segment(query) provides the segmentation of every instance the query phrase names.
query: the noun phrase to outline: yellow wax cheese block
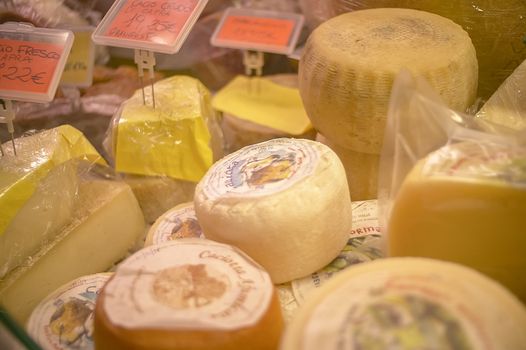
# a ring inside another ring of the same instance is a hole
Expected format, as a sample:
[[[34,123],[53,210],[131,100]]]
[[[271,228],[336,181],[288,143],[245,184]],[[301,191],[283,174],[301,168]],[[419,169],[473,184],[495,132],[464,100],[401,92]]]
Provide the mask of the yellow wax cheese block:
[[[76,198],[78,181],[77,168],[79,159],[104,164],[102,158],[80,131],[68,125],[65,125],[29,136],[15,139],[16,151],[15,155],[10,142],[2,145],[6,155],[0,158],[0,278],[17,266],[39,249],[40,245],[47,240],[52,239],[66,223],[72,215],[74,202]]]
[[[352,201],[363,201],[377,198],[378,176],[380,155],[358,152],[343,147],[329,140],[322,135],[318,133],[315,140],[328,146],[337,154],[345,168],[350,193]]]
[[[325,266],[337,256],[346,243],[351,229],[351,202],[343,165],[335,153],[327,146],[311,140],[279,138],[242,148],[214,164],[197,186],[194,199],[195,212],[202,230],[207,238],[239,247],[265,268],[269,273],[274,283],[283,283],[309,274]]]
[[[124,174],[123,180],[130,186],[136,197],[143,212],[147,224],[152,224],[164,213],[175,206],[185,202],[193,200],[196,183],[191,181],[179,180],[168,177],[154,176],[141,176]]]
[[[394,201],[387,228],[388,255],[393,256],[420,256],[452,261],[470,266],[502,283],[526,302],[526,279],[523,274],[526,269],[526,256],[523,251],[526,244],[526,150],[511,146],[467,141],[446,146],[432,153],[415,165],[404,181]]]
[[[94,336],[96,349],[127,350],[143,349],[156,350],[180,350],[276,349],[284,326],[276,291],[267,272],[237,248],[203,239],[193,238],[184,238],[147,247],[135,253],[120,264],[112,277],[103,288],[96,302]]]
[[[303,106],[299,92],[297,88],[285,86],[281,84],[271,81],[269,78],[263,77],[252,78],[244,76],[237,76],[214,96],[212,102],[214,108],[225,113],[261,126],[273,129],[279,132],[294,135],[299,135],[308,131],[312,126]]]
[[[479,125],[486,131],[496,133],[512,134],[517,131],[522,131],[526,130],[526,97],[524,93],[526,86],[526,61],[524,61],[504,82],[482,107],[480,111],[476,114],[476,119]]]
[[[313,293],[301,307],[287,328],[280,346],[280,350],[357,349],[524,349],[526,345],[526,309],[517,298],[499,284],[479,273],[461,265],[436,260],[420,258],[391,258],[378,260],[350,267]]]
[[[60,286],[78,277],[105,271],[127,254],[129,250],[144,233],[145,225],[141,210],[130,188],[125,183],[105,180],[90,180],[79,182],[78,196],[69,221],[63,230],[32,256],[28,263],[13,270],[0,281],[0,302],[6,309],[20,324],[24,324],[35,306],[45,297]]]
[[[132,174],[155,176],[167,176],[177,179],[197,182],[212,164],[215,152],[217,159],[222,152],[222,141],[215,113],[211,106],[209,91],[196,79],[185,76],[173,76],[154,83],[155,109],[152,103],[150,85],[144,88],[146,104],[143,103],[142,91],[138,90],[129,100],[125,101],[117,113],[118,123],[112,130],[112,145],[115,158],[116,171]]]
[[[464,111],[475,101],[477,86],[478,68],[475,50],[467,33],[451,20],[428,12],[397,8],[387,8],[356,11],[340,15],[324,22],[311,33],[305,46],[299,65],[299,87],[305,109],[315,128],[333,142],[357,152],[379,154],[381,150],[392,84],[400,69],[406,68],[416,75],[424,77],[443,99],[447,106],[455,110]]]
[[[204,238],[204,235],[196,217],[193,202],[188,202],[177,205],[161,215],[150,228],[147,234],[144,245],[145,247],[150,245],[159,244],[168,241],[183,238]]]
[[[94,349],[92,336],[93,332],[93,319],[96,299],[103,286],[111,277],[112,273],[99,273],[91,275],[83,276],[64,284],[41,301],[33,311],[27,323],[27,333],[44,349],[69,350],[89,350]]]

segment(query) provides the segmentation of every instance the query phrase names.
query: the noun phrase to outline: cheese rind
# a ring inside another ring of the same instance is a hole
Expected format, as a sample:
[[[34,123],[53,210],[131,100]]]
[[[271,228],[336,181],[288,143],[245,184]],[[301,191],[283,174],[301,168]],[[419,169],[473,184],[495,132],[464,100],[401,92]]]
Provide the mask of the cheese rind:
[[[253,348],[262,349],[276,347],[283,325],[276,293],[267,273],[251,259],[236,248],[203,239],[190,238],[167,242],[142,249],[119,265],[114,275],[102,291],[96,305],[94,338],[97,349],[222,349]]]
[[[53,240],[46,244],[23,265],[10,272],[0,283],[0,302],[15,320],[24,324],[35,306],[46,296],[60,286],[80,276],[106,271],[115,263],[124,257],[144,233],[145,225],[141,210],[129,186],[120,182],[94,179],[82,181],[79,186],[79,197],[73,210],[74,214],[66,226]]]
[[[463,142],[442,147],[416,164],[404,181],[395,199],[388,223],[387,234],[388,254],[392,256],[421,256],[457,262],[474,268],[500,282],[526,302],[526,279],[520,277],[526,268],[526,258],[523,252],[526,241],[524,233],[526,200],[526,150],[512,146],[485,143]]]
[[[375,154],[356,152],[350,149],[347,149],[329,140],[322,135],[318,133],[316,140],[327,145],[337,154],[345,168],[351,198],[355,201],[373,200],[377,198],[378,176],[380,156]]]
[[[309,37],[300,61],[299,72],[300,91],[305,109],[315,128],[332,141],[348,149],[361,153],[379,154],[381,150],[391,90],[394,79],[403,67],[415,74],[423,76],[440,95],[449,107],[463,112],[473,103],[476,96],[478,69],[475,50],[467,33],[458,25],[446,18],[428,12],[396,8],[385,8],[356,11],[343,14],[328,20],[315,29]]]
[[[268,271],[274,283],[282,283],[304,276],[325,266],[338,254],[346,243],[351,227],[351,203],[343,166],[334,152],[321,143],[299,139],[276,139],[246,147],[224,158],[213,166],[197,186],[194,201],[197,218],[207,238],[234,245],[245,251]]]
[[[526,335],[523,330],[526,325],[526,309],[513,295],[499,284],[479,273],[461,265],[436,260],[420,258],[388,258],[366,263],[351,267],[329,281],[312,295],[300,309],[284,334],[280,349],[285,350],[336,349],[357,347],[386,349],[395,347],[399,348],[520,349],[526,344]]]

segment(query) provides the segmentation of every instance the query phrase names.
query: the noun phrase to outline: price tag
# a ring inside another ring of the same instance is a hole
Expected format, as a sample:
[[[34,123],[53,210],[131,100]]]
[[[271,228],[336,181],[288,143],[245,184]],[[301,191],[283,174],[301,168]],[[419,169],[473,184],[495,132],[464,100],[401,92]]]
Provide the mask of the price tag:
[[[211,39],[212,45],[223,47],[266,52],[282,54],[290,54],[294,49],[302,27],[304,19],[300,14],[236,8],[229,8],[225,12]]]
[[[6,23],[0,26],[0,98],[36,102],[47,102],[53,99],[68,55],[70,51],[73,39],[73,33],[65,30],[38,28],[25,24]]]
[[[97,44],[138,49],[171,54],[175,53],[180,49],[190,30],[197,20],[208,0],[117,0],[103,19],[93,34],[93,39]]]
[[[95,52],[94,42],[90,39],[94,29],[93,27],[85,27],[83,28],[71,28],[74,33],[74,41],[62,75],[60,84],[63,86],[71,86],[86,87],[91,86],[93,78],[93,71]]]

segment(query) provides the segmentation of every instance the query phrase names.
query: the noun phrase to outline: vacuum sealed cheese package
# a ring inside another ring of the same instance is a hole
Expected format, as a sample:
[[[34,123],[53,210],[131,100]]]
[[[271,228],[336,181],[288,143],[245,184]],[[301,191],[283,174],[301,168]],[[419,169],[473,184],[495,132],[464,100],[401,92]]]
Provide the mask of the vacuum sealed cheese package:
[[[0,240],[2,275],[0,279],[0,302],[14,319],[22,324],[42,298],[59,286],[79,276],[104,271],[123,258],[137,245],[137,241],[144,235],[145,227],[143,215],[130,187],[125,183],[118,180],[93,147],[79,131],[67,125],[45,131],[39,133],[14,139],[17,152],[15,156],[10,142],[2,145],[5,155],[0,158],[0,205],[3,213]]]
[[[141,89],[137,90],[133,96],[123,103],[115,115],[107,134],[105,145],[111,155],[115,170],[124,175],[124,180],[129,183],[136,194],[146,217],[147,222],[152,223],[164,212],[178,204],[192,200],[194,187],[215,160],[222,156],[223,150],[222,134],[210,102],[210,93],[198,80],[187,76],[173,76],[154,83],[153,89],[148,85],[144,87],[144,101]],[[155,98],[155,106],[153,105],[152,92]]]
[[[508,134],[492,134],[473,129],[477,126],[472,116],[456,113],[426,94],[424,81],[401,74],[393,90],[386,136],[380,168],[381,221],[386,230],[386,248],[388,256],[421,256],[457,262],[471,267],[502,283],[520,298],[526,301],[526,279],[520,277],[526,266],[526,260],[522,252],[526,239],[524,234],[526,205],[526,148],[523,142],[524,137],[515,137]]]

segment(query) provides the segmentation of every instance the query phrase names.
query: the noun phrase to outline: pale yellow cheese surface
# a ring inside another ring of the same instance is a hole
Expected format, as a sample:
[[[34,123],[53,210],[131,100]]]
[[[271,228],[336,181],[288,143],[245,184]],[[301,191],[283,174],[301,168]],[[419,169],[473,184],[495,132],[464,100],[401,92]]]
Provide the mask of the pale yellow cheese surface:
[[[130,188],[124,183],[102,180],[91,180],[79,184],[79,198],[74,208],[74,213],[65,229],[50,242],[41,248],[37,254],[33,255],[26,265],[21,266],[9,273],[0,283],[0,302],[15,320],[23,324],[29,316],[32,310],[44,297],[63,284],[80,276],[105,271],[127,254],[128,250],[144,232],[144,220],[137,202]]]

